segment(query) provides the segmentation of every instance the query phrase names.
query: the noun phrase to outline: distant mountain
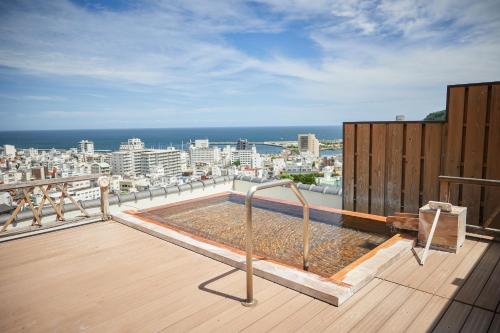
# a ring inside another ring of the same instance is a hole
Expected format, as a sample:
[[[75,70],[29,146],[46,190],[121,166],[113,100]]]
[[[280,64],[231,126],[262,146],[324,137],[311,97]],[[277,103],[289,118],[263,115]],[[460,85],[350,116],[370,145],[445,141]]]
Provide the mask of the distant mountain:
[[[424,119],[424,121],[442,121],[446,120],[446,110],[443,110],[439,111],[433,112],[427,115]]]

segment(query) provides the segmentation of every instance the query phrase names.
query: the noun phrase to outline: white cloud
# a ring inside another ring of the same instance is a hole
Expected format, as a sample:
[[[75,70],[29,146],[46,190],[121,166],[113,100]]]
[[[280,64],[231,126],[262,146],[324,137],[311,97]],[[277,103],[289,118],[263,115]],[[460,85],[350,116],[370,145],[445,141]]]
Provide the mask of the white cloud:
[[[423,114],[444,106],[446,84],[476,81],[498,80],[500,73],[500,7],[498,1],[441,0],[437,1],[402,0],[358,1],[303,0],[221,1],[148,1],[123,10],[82,8],[68,1],[59,0],[48,2],[23,1],[19,4],[0,2],[0,65],[32,75],[88,80],[98,86],[104,81],[108,88],[128,92],[152,101],[139,105],[151,114],[161,118],[172,117],[180,123],[182,117],[204,117],[206,123],[222,119],[208,119],[208,115],[230,118],[223,121],[240,122],[241,114],[247,112],[249,103],[254,106],[256,116],[277,115],[286,110],[295,115],[302,109],[305,117],[313,111],[334,109],[337,113],[329,120],[336,122],[374,116],[383,119],[391,118],[395,110],[405,110],[418,119]],[[314,57],[295,57],[284,52],[273,56],[257,57],[250,50],[236,46],[225,38],[225,34],[287,32],[290,23],[301,23],[302,31],[319,49]],[[60,97],[25,92],[24,97],[33,101],[61,101]],[[124,110],[134,119],[143,112],[134,112],[131,107]],[[95,91],[87,96],[99,95],[100,101],[105,94]],[[77,116],[94,112],[82,110]],[[318,109],[317,103],[327,106]]]

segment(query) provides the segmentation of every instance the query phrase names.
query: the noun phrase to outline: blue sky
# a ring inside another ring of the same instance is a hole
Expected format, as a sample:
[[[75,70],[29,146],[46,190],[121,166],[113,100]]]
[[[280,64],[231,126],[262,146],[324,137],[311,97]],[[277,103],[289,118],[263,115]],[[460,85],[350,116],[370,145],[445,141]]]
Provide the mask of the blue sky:
[[[427,113],[445,108],[447,84],[500,80],[500,2],[451,0],[424,1],[408,0],[397,1],[263,0],[248,1],[230,0],[63,1],[16,1],[0,0],[0,130],[34,129],[247,126],[299,125],[327,125],[359,120],[393,120],[396,114],[405,114],[408,120],[422,119]]]

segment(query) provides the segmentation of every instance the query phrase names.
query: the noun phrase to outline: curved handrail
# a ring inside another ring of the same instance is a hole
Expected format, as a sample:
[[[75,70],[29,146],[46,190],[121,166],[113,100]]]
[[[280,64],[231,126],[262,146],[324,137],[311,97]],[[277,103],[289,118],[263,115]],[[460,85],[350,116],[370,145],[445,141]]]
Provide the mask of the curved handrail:
[[[255,193],[259,190],[273,187],[284,186],[289,186],[295,194],[303,206],[303,218],[304,222],[303,243],[303,266],[304,270],[308,270],[309,244],[309,204],[295,184],[291,179],[286,179],[277,181],[265,183],[253,186],[247,192],[245,200],[246,212],[246,273],[247,295],[247,299],[241,303],[245,306],[252,306],[256,305],[256,301],[253,297],[253,241],[252,218],[252,200]]]

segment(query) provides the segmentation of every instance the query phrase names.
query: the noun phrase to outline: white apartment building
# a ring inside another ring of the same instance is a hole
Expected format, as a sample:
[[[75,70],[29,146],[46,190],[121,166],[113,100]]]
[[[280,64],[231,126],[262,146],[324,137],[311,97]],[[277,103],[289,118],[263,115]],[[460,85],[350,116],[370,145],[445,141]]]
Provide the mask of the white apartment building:
[[[220,148],[216,147],[211,148],[207,146],[197,147],[196,145],[190,147],[189,151],[190,159],[190,165],[192,166],[203,163],[203,164],[212,165],[219,163],[220,159],[221,159]]]
[[[131,138],[126,142],[122,142],[120,145],[120,151],[125,150],[142,150],[146,147],[145,146],[141,139],[137,138]]]
[[[94,142],[86,140],[83,140],[79,142],[80,150],[81,153],[85,155],[93,155],[94,153]]]
[[[68,193],[71,196],[77,201],[95,200],[100,198],[100,188],[96,186],[92,186],[91,180],[85,180],[83,181],[79,181],[69,184]],[[62,194],[62,193],[58,191],[56,192],[51,192],[50,197],[58,203]],[[41,196],[36,196],[35,201],[39,203]],[[67,197],[64,200],[65,203],[72,203]]]
[[[14,145],[5,144],[3,147],[4,155],[8,157],[13,158],[16,156],[16,149]]]
[[[98,187],[91,187],[82,189],[73,192],[69,192],[69,193],[75,200],[80,201],[90,200],[99,199],[100,197],[100,188]]]
[[[234,162],[239,161],[241,166],[249,166],[252,168],[261,168],[262,164],[262,160],[260,154],[257,153],[256,148],[254,145],[251,149],[241,150],[235,150],[231,151],[231,163],[236,163]]]
[[[118,151],[112,153],[111,162],[111,170],[113,174],[125,176],[135,174],[134,156],[132,152],[128,151]]]
[[[180,151],[173,148],[163,149],[140,149],[140,147],[144,147],[144,145],[140,139],[129,139],[127,144],[122,144],[121,147],[125,149],[112,153],[111,164],[112,173],[124,176],[138,175],[140,174],[144,175],[153,173],[157,166],[163,167],[166,177],[173,177],[181,175],[181,155]]]
[[[300,152],[306,152],[311,154],[315,157],[319,157],[320,155],[320,148],[319,141],[316,137],[315,134],[299,134],[298,137],[298,147]]]
[[[94,174],[98,174],[109,175],[111,170],[110,171],[110,166],[108,163],[104,162],[96,162],[91,164],[91,173]]]

